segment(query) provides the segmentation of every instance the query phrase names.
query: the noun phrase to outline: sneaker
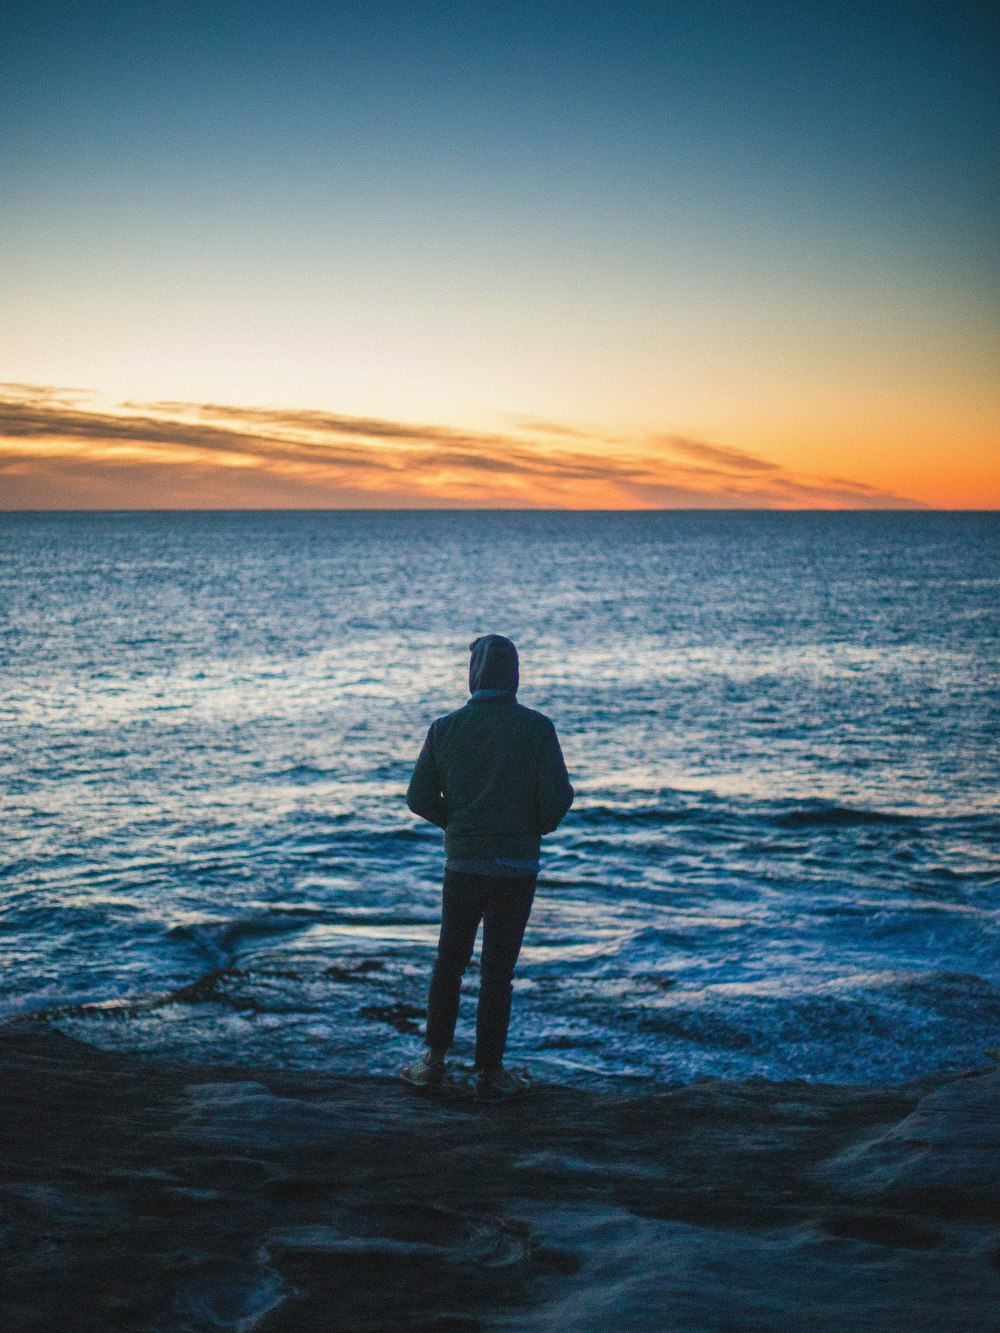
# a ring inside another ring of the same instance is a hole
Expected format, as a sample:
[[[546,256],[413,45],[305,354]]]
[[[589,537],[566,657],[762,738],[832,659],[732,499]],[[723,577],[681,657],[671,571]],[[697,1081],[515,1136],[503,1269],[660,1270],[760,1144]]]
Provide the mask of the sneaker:
[[[403,1068],[400,1075],[403,1081],[410,1086],[420,1089],[437,1089],[441,1087],[444,1078],[445,1068],[445,1061],[430,1062],[426,1054],[411,1064]]]
[[[526,1080],[506,1069],[501,1068],[493,1071],[478,1071],[476,1083],[476,1099],[480,1101],[499,1101],[515,1095],[526,1088]]]

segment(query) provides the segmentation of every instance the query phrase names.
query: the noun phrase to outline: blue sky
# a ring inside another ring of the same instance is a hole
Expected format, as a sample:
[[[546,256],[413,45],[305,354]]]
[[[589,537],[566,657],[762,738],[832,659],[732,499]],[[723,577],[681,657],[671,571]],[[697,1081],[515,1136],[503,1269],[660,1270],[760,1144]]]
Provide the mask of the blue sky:
[[[858,415],[834,437],[818,424],[837,400],[856,392],[890,461],[881,480],[896,487],[915,396],[938,387],[917,415],[938,424],[915,445],[925,479],[936,449],[969,454],[968,485],[983,485],[996,347],[998,104],[995,72],[1000,11],[988,4],[415,4],[364,5],[13,4],[5,29],[0,158],[6,185],[0,211],[8,258],[0,339],[5,379],[76,386],[108,396],[314,407],[483,427],[502,416],[541,415],[605,430],[681,431],[819,468],[855,468],[871,447]]]

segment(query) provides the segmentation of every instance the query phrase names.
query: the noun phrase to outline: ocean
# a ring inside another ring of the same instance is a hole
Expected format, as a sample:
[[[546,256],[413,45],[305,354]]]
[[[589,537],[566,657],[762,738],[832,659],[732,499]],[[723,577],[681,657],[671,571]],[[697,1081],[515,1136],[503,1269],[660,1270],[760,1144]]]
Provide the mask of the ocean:
[[[936,513],[591,513],[423,512],[0,514],[0,716],[2,1016],[41,1014],[65,1032],[102,1046],[173,1058],[390,1074],[420,1048],[421,1015],[437,935],[442,857],[440,832],[409,815],[403,796],[429,721],[465,702],[469,641],[491,630],[511,636],[522,651],[521,701],[554,718],[578,797],[564,825],[545,842],[538,895],[518,970],[508,1060],[541,1080],[616,1089],[713,1075],[869,1083],[976,1065],[1000,1039],[999,515]],[[467,975],[456,1059],[471,1061],[476,965]]]

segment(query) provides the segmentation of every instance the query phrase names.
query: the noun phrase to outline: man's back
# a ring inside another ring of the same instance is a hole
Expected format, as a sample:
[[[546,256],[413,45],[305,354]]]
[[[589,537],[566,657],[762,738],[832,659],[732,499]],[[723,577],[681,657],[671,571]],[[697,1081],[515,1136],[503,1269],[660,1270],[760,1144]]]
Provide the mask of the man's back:
[[[568,809],[573,797],[554,726],[543,714],[518,704],[510,694],[498,697],[471,700],[462,708],[432,723],[406,796],[410,809],[446,829],[445,848],[448,859],[509,858],[532,859],[539,855],[541,835],[554,830]]]
[[[518,661],[515,646],[502,636],[488,635],[474,642],[468,682],[473,695],[465,706],[433,722],[417,762],[406,797],[411,811],[444,828],[447,861],[538,860],[541,836],[554,830],[574,800],[554,725],[545,715],[516,703]]]

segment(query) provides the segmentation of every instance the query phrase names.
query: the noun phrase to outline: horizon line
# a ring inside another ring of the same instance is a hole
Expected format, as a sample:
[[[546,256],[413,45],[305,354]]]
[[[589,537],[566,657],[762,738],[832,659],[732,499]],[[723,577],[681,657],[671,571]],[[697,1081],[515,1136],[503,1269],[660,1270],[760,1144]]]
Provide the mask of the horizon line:
[[[922,514],[983,515],[1000,514],[1000,508],[953,508],[930,506],[915,507],[859,506],[818,507],[758,506],[690,506],[587,508],[571,507],[517,506],[261,506],[194,507],[188,506],[108,508],[98,507],[36,507],[0,508],[1,516],[63,514],[71,515],[182,514],[306,514],[325,513],[348,514],[446,514],[481,513],[593,515],[708,514],[765,514],[784,515],[889,514],[918,516]]]

